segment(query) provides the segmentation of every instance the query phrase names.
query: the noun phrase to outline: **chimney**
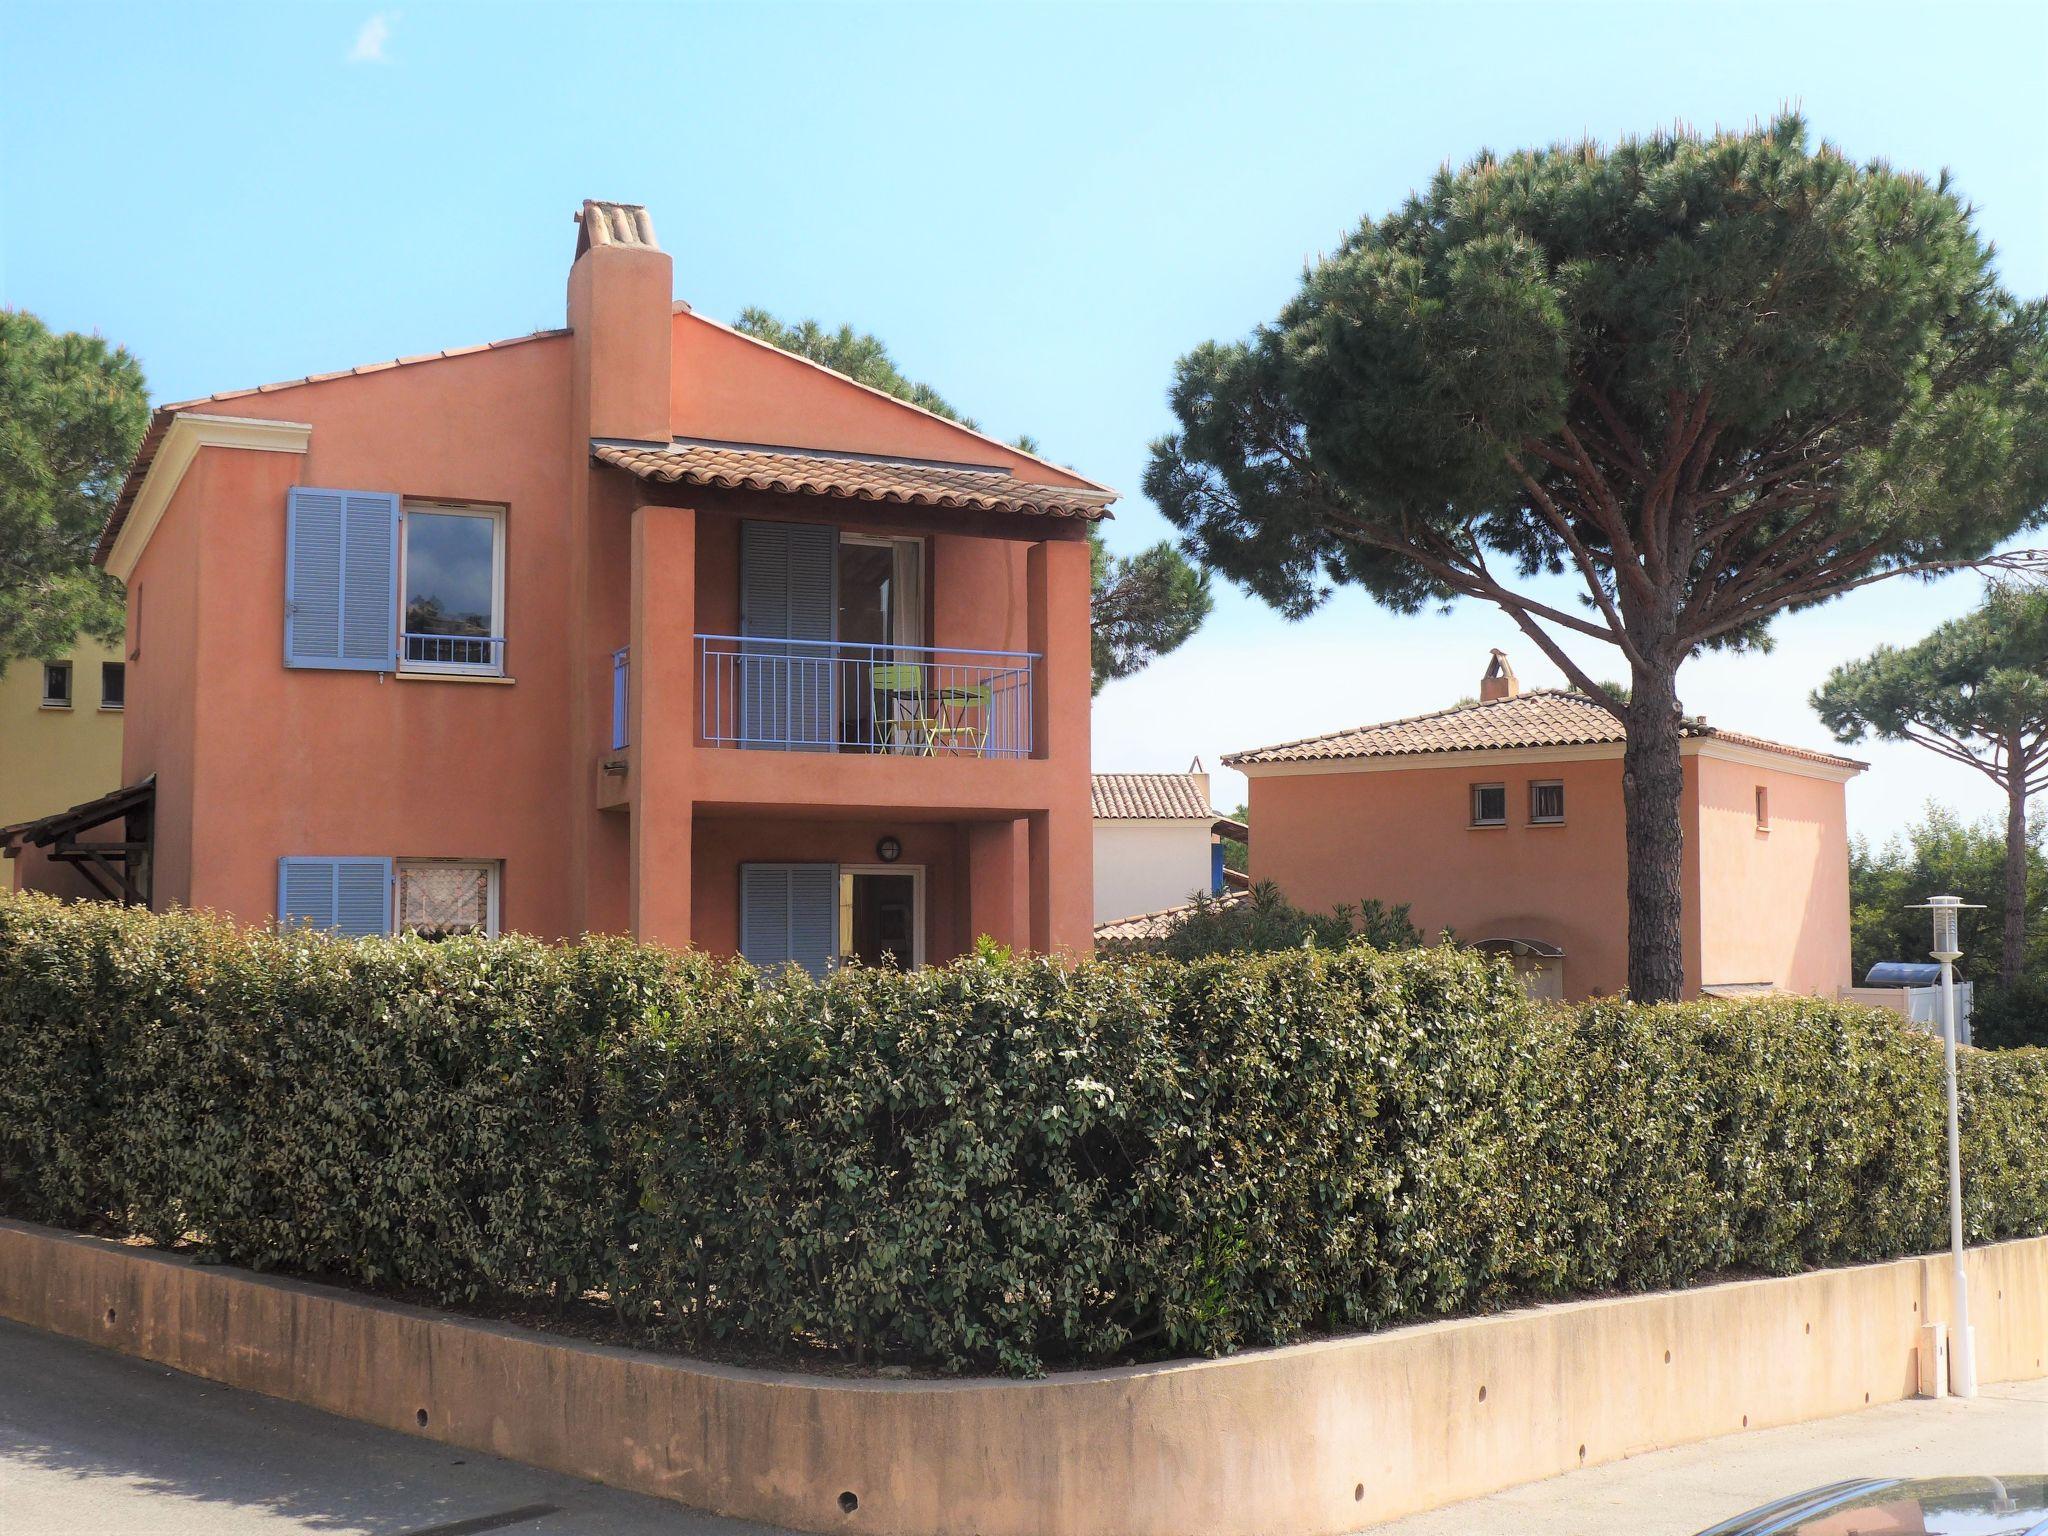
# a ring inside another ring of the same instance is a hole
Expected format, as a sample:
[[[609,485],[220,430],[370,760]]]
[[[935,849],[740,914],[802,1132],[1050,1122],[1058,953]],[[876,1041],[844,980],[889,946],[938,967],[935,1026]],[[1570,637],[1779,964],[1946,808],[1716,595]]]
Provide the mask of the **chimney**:
[[[567,321],[573,336],[572,398],[581,436],[665,443],[670,442],[670,385],[673,282],[671,258],[660,249],[647,210],[639,205],[586,200],[575,218],[580,230],[568,284]]]
[[[1520,692],[1520,685],[1504,651],[1496,648],[1491,651],[1489,663],[1482,677],[1479,694],[1481,703],[1516,697]]]

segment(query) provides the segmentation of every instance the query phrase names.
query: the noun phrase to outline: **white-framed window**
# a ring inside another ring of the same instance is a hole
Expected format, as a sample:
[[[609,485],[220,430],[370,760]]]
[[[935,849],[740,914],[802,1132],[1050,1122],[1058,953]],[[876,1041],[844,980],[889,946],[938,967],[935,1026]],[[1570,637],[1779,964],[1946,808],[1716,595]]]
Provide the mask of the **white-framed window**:
[[[502,675],[504,667],[505,510],[501,507],[407,500],[400,518],[400,608],[399,667],[406,672]]]
[[[120,662],[102,662],[101,667],[101,678],[100,709],[110,711],[121,711],[125,705],[125,664]]]
[[[1505,783],[1477,783],[1471,786],[1471,826],[1505,826],[1507,820]]]
[[[1542,825],[1561,824],[1565,818],[1564,784],[1560,781],[1531,781],[1530,786],[1530,798],[1529,819],[1531,824]]]
[[[437,940],[459,934],[498,935],[500,867],[495,860],[398,860],[393,920],[396,931]]]
[[[41,704],[43,708],[68,709],[72,706],[72,664],[68,661],[42,663],[42,679]]]

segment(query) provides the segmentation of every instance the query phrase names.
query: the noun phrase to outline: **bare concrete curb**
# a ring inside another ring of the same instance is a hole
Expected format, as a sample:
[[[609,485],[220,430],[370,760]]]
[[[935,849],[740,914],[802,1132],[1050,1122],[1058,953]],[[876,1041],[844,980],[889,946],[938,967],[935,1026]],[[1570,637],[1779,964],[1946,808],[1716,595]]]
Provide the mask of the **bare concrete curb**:
[[[1322,1536],[1649,1449],[1840,1413],[1912,1395],[1919,1323],[1946,1315],[1945,1260],[1916,1259],[1672,1293],[1567,1304],[1198,1362],[1060,1374],[1040,1382],[838,1380],[706,1365],[654,1353],[585,1344],[10,1221],[0,1221],[0,1315],[234,1386],[729,1515],[817,1531],[920,1536],[1259,1536],[1280,1531]],[[2048,1237],[1992,1245],[1970,1253],[1983,1379],[2037,1377],[2048,1354]]]

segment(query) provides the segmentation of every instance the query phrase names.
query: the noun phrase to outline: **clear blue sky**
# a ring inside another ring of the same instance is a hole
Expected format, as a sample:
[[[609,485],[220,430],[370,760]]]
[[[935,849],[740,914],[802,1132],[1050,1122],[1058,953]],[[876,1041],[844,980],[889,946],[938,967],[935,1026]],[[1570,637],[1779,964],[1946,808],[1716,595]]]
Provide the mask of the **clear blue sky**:
[[[723,319],[750,303],[875,330],[905,366],[999,434],[1034,433],[1052,455],[1129,492],[1111,542],[1136,548],[1166,531],[1136,490],[1176,356],[1205,338],[1241,335],[1284,302],[1306,257],[1396,202],[1444,160],[1564,138],[1749,121],[1792,102],[1851,155],[1956,172],[2017,291],[2048,292],[2048,5],[1375,5],[1337,7],[371,6],[24,5],[0,13],[0,301],[126,343],[144,362],[156,398],[181,397],[560,324],[573,209],[587,196],[646,202],[675,261],[679,296]],[[1489,645],[1508,645],[1530,682],[1556,680],[1492,609],[1401,621],[1353,596],[1294,626],[1227,589],[1209,628],[1179,654],[1097,700],[1097,766],[1138,769],[1440,706],[1473,689]],[[1884,639],[1910,638],[1972,601],[1972,580],[1893,586],[1782,624],[1774,656],[1694,662],[1681,681],[1687,706],[1716,721],[1817,744],[1826,740],[1803,700],[1831,665]],[[1856,827],[1882,836],[1934,795],[1975,812],[1992,803],[1981,783],[1910,748],[1878,748],[1850,803]]]

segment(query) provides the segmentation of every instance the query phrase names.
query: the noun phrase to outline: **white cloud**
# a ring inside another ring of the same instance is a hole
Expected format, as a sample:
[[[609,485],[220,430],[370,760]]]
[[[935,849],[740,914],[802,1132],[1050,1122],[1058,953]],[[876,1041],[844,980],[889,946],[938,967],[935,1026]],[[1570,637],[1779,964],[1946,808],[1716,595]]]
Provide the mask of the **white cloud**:
[[[382,63],[387,61],[385,49],[396,13],[377,12],[373,14],[363,23],[347,56],[348,61],[354,63]]]

